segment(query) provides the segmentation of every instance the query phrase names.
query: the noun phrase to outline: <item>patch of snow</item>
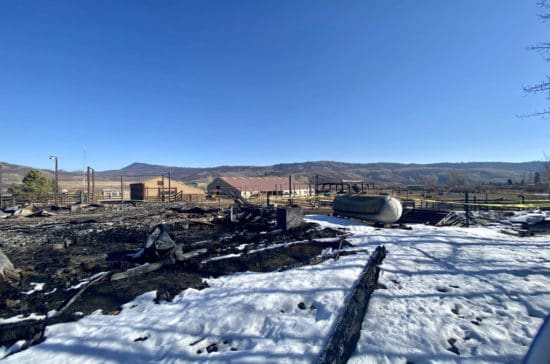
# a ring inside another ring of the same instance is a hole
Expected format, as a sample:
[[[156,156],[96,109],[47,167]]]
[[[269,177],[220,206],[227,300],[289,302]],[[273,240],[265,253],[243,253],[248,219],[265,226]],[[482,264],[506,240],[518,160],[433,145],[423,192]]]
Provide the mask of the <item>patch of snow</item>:
[[[317,242],[327,243],[331,243],[339,241],[339,238],[329,237],[325,237],[327,238],[319,238],[313,239]]]
[[[66,289],[66,291],[78,289],[85,285],[91,281],[101,276],[108,274],[110,272],[100,272],[82,280],[77,284],[70,287]],[[149,263],[145,263],[144,265],[148,264]],[[136,268],[131,268],[134,269]]]
[[[25,345],[26,344],[26,340],[19,340],[10,347],[7,349],[4,347],[0,347],[0,360],[4,357],[11,354],[19,352]]]
[[[235,257],[239,257],[243,254],[226,254],[228,255],[224,255],[210,258],[202,261],[201,264],[207,263],[207,262],[211,261],[215,261],[227,259]]]
[[[378,363],[413,362],[448,363],[469,362],[473,363],[520,362],[550,309],[550,236],[518,237],[502,234],[495,228],[443,228],[415,225],[412,230],[376,229],[357,222],[313,214],[305,220],[347,232],[346,238],[355,249],[372,251],[375,246],[384,245],[388,251],[381,268],[380,288],[373,293],[362,326],[360,340],[350,363]],[[4,359],[6,363],[35,362],[47,363],[70,362],[103,363],[149,362],[170,363],[204,362],[209,363],[315,363],[343,309],[346,299],[368,259],[370,254],[345,255],[316,265],[269,273],[240,273],[207,280],[209,287],[202,290],[188,289],[175,296],[172,302],[153,303],[156,292],[148,292],[125,304],[121,312],[114,316],[97,311],[74,322],[47,326],[45,342]]]
[[[521,362],[544,317],[550,313],[550,241],[548,236],[529,238],[511,237],[486,228],[438,228],[414,224],[412,231],[390,230],[375,231],[362,225],[350,224],[346,227],[351,235],[349,239],[354,246],[365,247],[384,244],[388,253],[381,268],[380,283],[387,288],[375,291],[371,298],[356,351],[349,363],[440,362]],[[330,226],[338,221],[324,219],[324,223]]]
[[[41,283],[31,282],[30,283],[33,288],[31,290],[27,291],[21,292],[22,294],[29,295],[39,291],[41,291],[44,289],[45,283]]]
[[[44,315],[40,315],[35,313],[31,313],[31,314],[25,317],[24,315],[19,315],[8,318],[0,318],[0,324],[5,324],[23,321],[28,320],[42,320],[46,318],[46,316]]]
[[[276,249],[284,247],[288,247],[292,245],[301,244],[309,242],[308,240],[301,240],[303,241],[298,241],[288,242],[270,245],[262,248],[251,250],[248,252],[249,254],[253,253],[257,253],[257,252],[269,250]]]
[[[513,223],[526,223],[531,225],[542,221],[546,219],[546,214],[542,213],[524,213],[522,214],[518,214],[510,218],[509,221]]]
[[[48,326],[45,341],[25,351],[6,358],[7,363],[40,360],[43,364],[75,361],[91,363],[118,362],[195,362],[218,363],[231,361],[243,363],[311,363],[317,359],[331,328],[342,311],[346,296],[368,260],[368,254],[343,257],[337,262],[329,261],[318,265],[280,272],[262,273],[239,273],[206,281],[210,287],[202,290],[188,289],[176,296],[172,302],[154,303],[155,291],[141,295],[126,305],[117,316],[105,315],[98,311],[75,322]],[[206,348],[215,343],[218,352],[207,353]],[[302,302],[307,309],[299,309]]]

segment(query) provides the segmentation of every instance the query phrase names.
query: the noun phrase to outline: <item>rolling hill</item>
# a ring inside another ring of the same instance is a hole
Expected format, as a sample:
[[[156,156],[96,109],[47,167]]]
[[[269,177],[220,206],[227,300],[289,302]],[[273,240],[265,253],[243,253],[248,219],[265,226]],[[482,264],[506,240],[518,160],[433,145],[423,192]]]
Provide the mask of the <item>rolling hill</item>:
[[[172,179],[188,182],[209,182],[214,178],[220,176],[286,176],[290,174],[294,176],[313,181],[318,174],[320,181],[347,179],[364,179],[372,183],[395,183],[410,184],[433,183],[448,183],[452,170],[455,175],[459,175],[470,183],[506,183],[510,178],[515,184],[523,180],[527,183],[531,182],[534,172],[541,170],[543,162],[536,161],[519,163],[497,162],[440,163],[430,164],[374,163],[350,163],[331,161],[314,161],[299,163],[287,163],[268,166],[223,166],[203,168],[194,168],[156,165],[136,162],[118,170],[96,171],[96,181],[119,180],[121,175],[130,176],[155,176],[170,172]],[[31,168],[2,162],[2,179],[4,187],[12,183],[19,183],[23,177]],[[84,173],[60,171],[60,180],[77,180],[82,179]],[[46,175],[53,176],[52,170],[42,170]]]

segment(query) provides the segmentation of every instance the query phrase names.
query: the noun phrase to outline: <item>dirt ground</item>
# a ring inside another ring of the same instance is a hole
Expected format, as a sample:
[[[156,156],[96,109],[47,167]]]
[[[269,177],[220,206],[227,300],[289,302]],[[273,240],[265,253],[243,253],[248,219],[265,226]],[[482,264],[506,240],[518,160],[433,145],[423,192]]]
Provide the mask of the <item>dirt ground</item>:
[[[197,252],[196,256],[164,267],[156,271],[114,281],[107,279],[86,289],[63,314],[56,318],[56,322],[72,320],[99,309],[115,315],[122,304],[147,291],[156,290],[158,299],[169,300],[176,294],[187,288],[205,288],[204,278],[242,271],[270,271],[321,262],[328,248],[337,249],[342,244],[347,244],[339,231],[327,229],[322,230],[312,224],[304,224],[298,228],[286,231],[277,228],[274,210],[252,212],[262,215],[247,222],[231,223],[227,210],[206,209],[180,204],[139,204],[86,206],[75,211],[58,210],[54,216],[8,218],[0,220],[0,247],[12,262],[17,270],[18,279],[0,280],[0,318],[6,318],[33,313],[45,315],[59,309],[92,277],[102,272],[119,273],[140,266],[144,261],[130,257],[143,247],[152,228],[162,223],[183,253]],[[0,345],[8,344],[23,334],[15,332],[0,339]],[[36,287],[34,283],[45,283],[43,290],[31,292]],[[219,258],[231,254],[228,258]]]

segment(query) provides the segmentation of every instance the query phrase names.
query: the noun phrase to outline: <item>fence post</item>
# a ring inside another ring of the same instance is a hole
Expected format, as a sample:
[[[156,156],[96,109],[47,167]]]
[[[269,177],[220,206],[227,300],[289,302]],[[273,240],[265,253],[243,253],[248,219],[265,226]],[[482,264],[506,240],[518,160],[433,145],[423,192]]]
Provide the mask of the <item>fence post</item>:
[[[469,204],[468,206],[469,200],[469,196],[468,192],[465,192],[465,203],[464,208],[465,206],[466,221],[466,225],[468,226],[470,225],[469,216]]]

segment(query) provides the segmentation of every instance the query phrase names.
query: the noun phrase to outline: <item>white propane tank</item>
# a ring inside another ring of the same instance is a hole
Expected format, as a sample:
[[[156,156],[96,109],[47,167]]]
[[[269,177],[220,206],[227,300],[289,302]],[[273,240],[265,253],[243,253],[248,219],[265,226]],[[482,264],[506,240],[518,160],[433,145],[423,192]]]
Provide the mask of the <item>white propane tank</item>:
[[[369,196],[361,194],[348,194],[335,197],[332,204],[335,214],[348,217],[388,224],[398,221],[401,216],[403,209],[399,200],[390,196]]]

